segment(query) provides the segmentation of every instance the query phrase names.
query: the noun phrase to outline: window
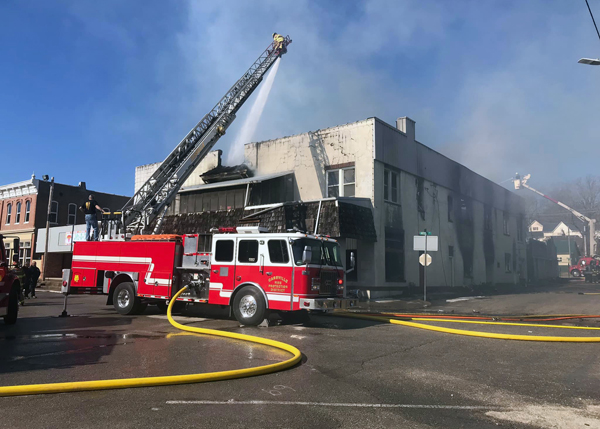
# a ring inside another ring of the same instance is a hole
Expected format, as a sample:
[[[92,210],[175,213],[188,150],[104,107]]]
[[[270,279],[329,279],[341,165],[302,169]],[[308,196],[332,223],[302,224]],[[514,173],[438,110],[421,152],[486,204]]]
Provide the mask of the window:
[[[351,197],[355,196],[355,168],[352,167],[340,169],[332,170],[327,171],[327,197]]]
[[[233,240],[219,240],[216,242],[215,255],[215,261],[220,262],[232,262],[234,253],[234,244]]]
[[[507,212],[503,212],[503,231],[505,235],[509,235],[509,216]]]
[[[29,264],[31,260],[31,243],[30,241],[26,241],[24,242],[23,242],[19,250],[19,260],[22,266],[26,265],[24,264]]]
[[[7,205],[6,223],[6,225],[10,224],[12,211],[12,204],[10,203],[8,204]]]
[[[68,208],[68,225],[76,225],[76,221],[77,205],[73,203],[69,203]]]
[[[386,227],[385,232],[385,278],[386,282],[399,282],[404,281],[404,231],[394,228]]]
[[[493,230],[493,224],[492,207],[486,204],[484,206],[484,229],[489,231]]]
[[[31,200],[27,200],[25,203],[25,216],[24,223],[29,223],[30,215]]]
[[[48,222],[51,223],[57,223],[58,221],[58,203],[57,201],[53,201],[51,202],[50,211],[48,217]]]
[[[449,258],[453,258],[454,256],[454,246],[448,246],[448,252]]]
[[[473,208],[472,201],[469,199],[465,198],[461,198],[460,201],[460,211],[461,221],[463,222],[472,223],[473,221]]]
[[[453,222],[454,216],[453,197],[449,195],[447,198],[448,208],[448,222]]]
[[[289,261],[289,255],[288,248],[287,244],[285,240],[268,240],[268,246],[270,261],[272,263],[283,263],[287,264]]]
[[[258,240],[239,240],[238,258],[238,262],[243,263],[256,263],[258,260]]]
[[[517,241],[522,242],[523,240],[523,226],[524,224],[523,219],[522,217],[518,217],[517,220]]]
[[[510,273],[511,271],[511,254],[509,253],[505,253],[505,271],[506,273]]]
[[[399,196],[399,174],[393,171],[385,169],[384,172],[384,200],[390,202],[397,203],[400,201]]]
[[[15,224],[19,224],[20,223],[21,213],[21,206],[22,206],[21,202],[17,202],[16,205],[15,220]]]

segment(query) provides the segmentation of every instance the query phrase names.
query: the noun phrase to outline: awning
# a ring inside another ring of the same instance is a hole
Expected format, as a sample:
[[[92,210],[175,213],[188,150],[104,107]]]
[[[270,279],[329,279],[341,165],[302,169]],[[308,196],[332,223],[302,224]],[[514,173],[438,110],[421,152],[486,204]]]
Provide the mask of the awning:
[[[233,187],[243,185],[259,183],[269,180],[285,176],[293,173],[293,171],[282,172],[269,174],[247,178],[227,181],[213,183],[200,185],[196,185],[187,187],[183,187],[178,191],[181,193],[196,191],[201,191],[213,189],[222,188]]]

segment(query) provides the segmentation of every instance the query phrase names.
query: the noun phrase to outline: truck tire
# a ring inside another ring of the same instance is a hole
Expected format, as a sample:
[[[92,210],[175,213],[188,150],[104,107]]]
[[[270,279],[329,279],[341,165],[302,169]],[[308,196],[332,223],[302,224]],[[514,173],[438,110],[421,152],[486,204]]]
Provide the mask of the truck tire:
[[[574,277],[579,277],[581,276],[581,272],[577,269],[575,269],[571,271],[571,275]]]
[[[18,290],[19,286],[13,286],[9,295],[9,299],[7,313],[4,317],[4,322],[8,325],[12,325],[16,323],[18,315],[19,308],[18,301]]]
[[[129,282],[123,282],[116,287],[113,293],[113,305],[115,309],[119,314],[128,315],[132,315],[136,314],[140,307],[141,303],[140,299],[135,294],[133,283]]]
[[[235,296],[233,306],[233,312],[236,319],[243,325],[257,326],[267,317],[267,312],[266,303],[261,292],[253,287],[243,287]]]

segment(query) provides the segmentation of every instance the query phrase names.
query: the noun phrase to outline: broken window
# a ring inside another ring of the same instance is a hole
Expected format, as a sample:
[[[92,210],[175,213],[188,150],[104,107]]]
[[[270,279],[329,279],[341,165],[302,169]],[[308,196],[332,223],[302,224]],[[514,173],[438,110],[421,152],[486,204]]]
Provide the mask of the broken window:
[[[258,260],[258,240],[240,240],[239,243],[238,258],[238,262],[243,263],[256,263]]]
[[[484,229],[487,230],[493,230],[493,224],[492,207],[486,204],[484,206]]]
[[[509,235],[509,216],[507,212],[503,212],[503,231],[505,235]]]
[[[348,168],[344,168],[333,170],[329,170],[327,173],[327,197],[355,197],[355,167],[350,167]]]
[[[289,261],[289,255],[288,248],[287,244],[285,240],[268,240],[268,246],[270,261],[272,263],[283,263],[287,264]]]
[[[460,201],[460,211],[461,221],[470,223],[473,222],[473,207],[472,202],[470,199],[466,198],[461,198]]]
[[[511,254],[509,253],[505,253],[505,272],[510,273],[511,271]]]
[[[405,281],[404,274],[404,267],[405,263],[404,258],[404,231],[396,228],[386,227],[385,232],[385,278],[386,282],[400,282]]]
[[[398,173],[387,169],[384,169],[384,200],[390,202],[397,203],[400,201],[399,194],[399,182],[400,178]]]

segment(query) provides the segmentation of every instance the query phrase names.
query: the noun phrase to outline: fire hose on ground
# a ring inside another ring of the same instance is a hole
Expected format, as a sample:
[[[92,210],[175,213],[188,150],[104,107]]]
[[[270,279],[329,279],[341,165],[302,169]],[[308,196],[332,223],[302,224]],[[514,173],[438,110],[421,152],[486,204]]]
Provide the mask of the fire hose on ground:
[[[251,342],[277,348],[290,353],[292,357],[284,361],[257,367],[206,373],[151,377],[68,382],[61,383],[39,384],[0,387],[0,396],[11,396],[59,393],[143,387],[160,386],[197,383],[213,381],[227,380],[267,374],[290,368],[301,361],[301,353],[296,347],[277,341],[254,336],[209,329],[186,326],[175,321],[171,314],[172,308],[178,296],[182,294],[187,288],[182,288],[173,298],[168,306],[167,315],[169,322],[176,328],[190,333],[215,336]]]
[[[187,384],[234,379],[267,374],[290,368],[301,361],[301,353],[296,347],[277,341],[248,335],[182,325],[173,319],[171,313],[173,305],[186,288],[182,288],[174,297],[168,306],[167,315],[169,321],[175,328],[194,334],[202,334],[246,341],[278,348],[290,353],[292,357],[284,361],[257,367],[216,372],[181,375],[102,380],[8,386],[0,387],[0,397],[13,396],[73,392]],[[568,329],[600,330],[598,327],[589,327],[550,325],[531,323],[514,323],[508,321],[525,319],[539,321],[550,321],[589,318],[600,318],[600,315],[555,315],[533,316],[493,316],[441,315],[405,313],[401,314],[391,313],[367,314],[344,312],[335,312],[335,316],[377,321],[450,334],[496,339],[544,342],[562,342],[595,343],[600,342],[600,337],[568,337],[504,334],[456,329],[418,323],[411,321],[416,320],[432,322],[441,322],[475,324],[517,326]]]

